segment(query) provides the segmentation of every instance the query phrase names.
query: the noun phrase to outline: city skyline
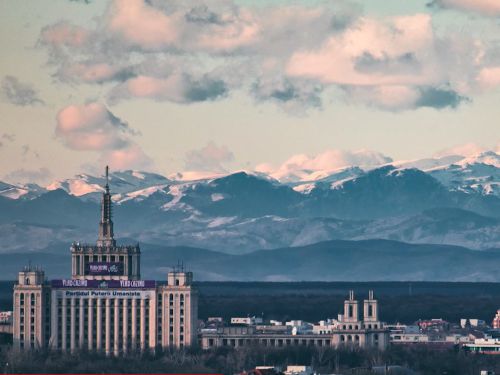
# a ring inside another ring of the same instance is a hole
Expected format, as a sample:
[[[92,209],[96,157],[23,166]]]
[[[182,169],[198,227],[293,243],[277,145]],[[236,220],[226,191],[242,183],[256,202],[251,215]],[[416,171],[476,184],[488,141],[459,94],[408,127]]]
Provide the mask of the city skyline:
[[[259,1],[176,2],[152,1],[62,1],[32,3],[7,1],[0,4],[2,17],[0,44],[6,53],[0,64],[2,126],[0,132],[0,179],[15,182],[36,182],[44,184],[82,172],[98,174],[106,163],[114,169],[138,169],[166,174],[187,170],[224,173],[242,169],[267,171],[306,155],[309,164],[325,156],[327,168],[349,162],[359,150],[369,150],[367,159],[388,156],[396,161],[428,157],[461,147],[462,152],[497,151],[500,137],[497,124],[500,78],[498,5],[490,1],[447,0],[377,3],[366,1],[309,2]]]

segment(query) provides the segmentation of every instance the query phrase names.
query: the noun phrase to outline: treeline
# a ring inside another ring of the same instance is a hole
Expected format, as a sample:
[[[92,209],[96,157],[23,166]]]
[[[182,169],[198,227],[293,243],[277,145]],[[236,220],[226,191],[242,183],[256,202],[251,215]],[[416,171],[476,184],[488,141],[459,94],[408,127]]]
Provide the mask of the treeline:
[[[314,322],[327,318],[337,318],[337,314],[342,312],[345,296],[328,296],[315,294],[277,295],[217,295],[207,296],[200,293],[199,310],[199,316],[201,320],[213,316],[220,316],[228,320],[232,317],[253,315],[262,316],[266,319],[286,320],[299,319]],[[392,296],[379,296],[380,317],[383,321],[390,322],[412,323],[419,319],[441,318],[454,323],[459,323],[461,318],[476,318],[491,322],[500,304],[498,297],[483,295],[479,293],[475,296],[444,295]]]
[[[430,375],[439,374],[474,375],[479,374],[480,370],[491,370],[500,372],[500,361],[493,356],[476,355],[457,350],[434,351],[423,348],[391,347],[385,352],[365,350],[338,350],[327,348],[282,348],[278,349],[252,347],[243,349],[221,348],[210,351],[202,351],[198,349],[182,350],[175,350],[163,352],[135,354],[124,357],[107,357],[103,354],[84,352],[69,354],[47,351],[27,351],[23,352],[12,349],[0,353],[1,369],[4,373],[179,373],[210,373],[233,374],[254,368],[259,365],[275,365],[284,366],[292,364],[312,365],[318,373],[370,374],[372,366],[399,365],[412,371],[406,372]]]

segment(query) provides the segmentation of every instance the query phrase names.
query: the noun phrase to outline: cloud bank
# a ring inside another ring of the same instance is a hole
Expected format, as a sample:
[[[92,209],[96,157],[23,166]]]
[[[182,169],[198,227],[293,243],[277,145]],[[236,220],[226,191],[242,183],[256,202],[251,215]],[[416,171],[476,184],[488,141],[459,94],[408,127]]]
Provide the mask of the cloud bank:
[[[54,76],[62,82],[105,85],[109,104],[138,98],[184,104],[223,99],[235,91],[242,91],[253,97],[257,103],[269,101],[291,112],[312,108],[320,108],[338,99],[391,111],[410,110],[426,107],[437,109],[455,108],[476,95],[500,87],[500,56],[495,38],[471,33],[435,29],[431,13],[383,17],[364,16],[361,9],[347,2],[321,3],[311,6],[296,4],[269,5],[260,7],[242,6],[228,0],[213,1],[113,0],[92,28],[85,28],[62,21],[44,28],[40,36],[40,45],[48,50],[50,63],[54,65]],[[435,0],[435,8],[453,7],[495,15],[499,6],[494,0]]]
[[[392,162],[392,158],[378,152],[369,150],[348,151],[335,149],[330,149],[313,156],[302,154],[293,155],[279,166],[276,167],[268,163],[264,163],[256,166],[255,171],[267,174],[276,179],[282,181],[292,181],[298,178],[302,180],[316,180],[320,178],[325,177],[337,170],[353,166],[357,166],[368,169],[373,167]]]

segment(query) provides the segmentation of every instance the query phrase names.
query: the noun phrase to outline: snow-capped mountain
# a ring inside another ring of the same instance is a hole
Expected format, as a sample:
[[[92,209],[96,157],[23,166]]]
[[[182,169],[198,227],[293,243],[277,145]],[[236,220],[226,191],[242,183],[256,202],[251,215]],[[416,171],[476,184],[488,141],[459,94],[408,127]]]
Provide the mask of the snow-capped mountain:
[[[0,196],[11,199],[31,199],[40,195],[47,191],[46,189],[34,183],[19,185],[10,184],[0,181]]]
[[[276,168],[269,164],[264,163],[256,167],[258,171],[262,172],[283,183],[293,184],[302,183],[327,179],[330,176],[352,167],[358,167],[364,170],[369,170],[390,163],[393,159],[381,153],[374,151],[362,149],[357,151],[328,150],[315,156],[311,156],[304,154],[294,155]]]
[[[343,184],[366,173],[371,170],[386,166],[392,166],[399,170],[418,169],[430,175],[435,178],[450,190],[469,192],[478,192],[482,194],[500,196],[500,155],[492,150],[471,156],[451,155],[439,157],[405,161],[395,161],[372,168],[362,168],[354,166],[331,171],[328,175],[325,171],[316,171],[293,180],[287,177],[286,184],[293,186],[296,191],[308,194],[316,187],[337,189],[342,188]]]
[[[418,243],[435,243],[461,245],[476,249],[500,247],[500,206],[498,153],[485,153],[473,157],[451,156],[386,164],[376,168],[362,168],[358,166],[336,169],[323,174],[316,170],[313,180],[308,174],[301,180],[283,182],[261,172],[241,172],[224,175],[202,174],[182,174],[168,178],[157,174],[135,171],[112,172],[110,176],[110,184],[113,194],[116,234],[148,243],[202,247],[232,253],[243,253],[251,250],[304,245],[334,239],[359,239],[382,238]],[[0,184],[0,233],[5,241],[2,251],[36,251],[50,247],[54,241],[73,240],[93,241],[99,216],[99,201],[106,179],[101,176],[80,175],[48,185],[47,189],[34,185]]]
[[[449,189],[467,192],[477,192],[488,195],[500,196],[500,156],[494,152],[487,152],[476,156],[464,158],[454,163],[425,170],[428,173],[439,181]]]
[[[123,195],[131,194],[131,197],[143,195],[139,191],[143,191],[144,195],[149,193],[144,190],[149,188],[168,185],[171,181],[167,178],[158,174],[139,171],[127,170],[125,171],[118,171],[110,173],[109,178],[110,183],[113,187],[113,192],[118,195],[118,199],[123,199]],[[72,178],[51,183],[47,186],[47,190],[52,190],[61,189],[72,195],[79,197],[92,195],[92,193],[101,193],[106,182],[104,176],[93,176],[86,174],[81,174]]]

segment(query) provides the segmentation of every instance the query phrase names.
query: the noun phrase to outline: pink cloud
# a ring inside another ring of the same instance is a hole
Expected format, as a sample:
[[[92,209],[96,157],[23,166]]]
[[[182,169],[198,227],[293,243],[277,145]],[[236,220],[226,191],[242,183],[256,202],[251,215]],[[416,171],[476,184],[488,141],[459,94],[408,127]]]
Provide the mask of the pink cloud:
[[[42,30],[41,37],[42,41],[46,43],[51,44],[55,46],[64,46],[79,47],[83,45],[87,40],[89,36],[89,31],[81,27],[74,25],[69,24],[65,22],[60,22],[53,25],[46,27]]]
[[[419,91],[413,87],[401,85],[384,85],[382,86],[350,86],[345,88],[349,95],[348,96],[349,100],[354,103],[362,103],[389,110],[399,110],[412,108],[421,95]]]
[[[261,29],[259,22],[249,10],[241,10],[236,17],[227,13],[222,16],[220,22],[210,25],[208,30],[204,30],[198,34],[196,43],[201,49],[215,50],[231,50],[243,46],[249,45],[256,42],[260,36]]]
[[[125,85],[130,95],[137,97],[167,97],[175,101],[180,101],[183,95],[177,95],[182,87],[182,76],[175,74],[167,78],[166,79],[146,76],[139,76],[127,81]]]
[[[311,50],[305,50],[294,53],[290,59],[286,68],[287,73],[292,76],[306,77],[318,79],[322,82],[349,85],[401,85],[432,84],[438,80],[436,69],[431,60],[423,64],[419,61],[428,59],[428,50],[433,48],[434,39],[430,16],[425,14],[418,14],[412,16],[394,17],[387,22],[366,18],[360,19],[357,24],[339,35],[332,35],[319,49]]]
[[[121,36],[126,42],[146,49],[157,50],[174,44],[178,37],[178,29],[179,15],[170,16],[155,8],[149,5],[144,0],[115,0],[111,7],[111,18],[108,26],[111,31]]]
[[[196,77],[191,76],[177,72],[175,72],[166,77],[156,77],[141,75],[130,79],[114,88],[109,95],[109,99],[113,102],[129,98],[150,98],[159,101],[169,101],[177,103],[187,103],[214,100],[226,94],[226,83],[219,79],[213,79],[207,75]]]
[[[101,165],[105,164],[116,170],[131,169],[148,169],[153,163],[152,161],[137,144],[132,144],[122,149],[105,151],[101,155],[99,159]]]
[[[254,169],[258,172],[265,173],[278,180],[283,181],[288,181],[303,180],[301,181],[315,180],[326,176],[337,170],[348,167],[355,166],[366,168],[370,168],[391,162],[391,158],[377,152],[368,150],[348,151],[335,149],[331,149],[313,156],[302,154],[293,155],[279,166],[275,168],[271,165],[267,163],[260,164]]]
[[[57,115],[57,120],[56,135],[60,137],[68,147],[78,150],[98,150],[122,148],[129,143],[125,135],[128,131],[128,126],[110,112],[104,105],[97,103],[90,103],[82,106],[71,105],[61,110]]]
[[[68,148],[80,151],[96,151],[100,153],[100,161],[110,164],[114,169],[135,168],[140,168],[152,165],[151,160],[143,151],[130,137],[134,133],[127,124],[110,112],[103,104],[94,102],[82,105],[71,105],[62,109],[57,115],[56,134]]]
[[[487,67],[482,69],[479,73],[477,78],[477,82],[480,88],[485,89],[492,89],[496,88],[500,86],[500,66],[496,66],[492,67]]]
[[[71,81],[73,80],[91,83],[97,83],[107,81],[112,79],[123,70],[118,67],[113,66],[107,63],[75,63],[75,64],[64,67],[60,73],[60,76],[67,80]]]
[[[465,98],[483,88],[497,87],[497,71],[486,67],[495,53],[489,44],[490,38],[477,37],[474,33],[458,32],[440,28],[438,33],[434,31],[431,13],[388,17],[364,17],[359,7],[340,2],[326,6],[283,4],[258,7],[240,5],[232,1],[173,1],[112,0],[104,14],[97,19],[96,27],[88,30],[62,22],[45,28],[40,38],[49,50],[49,59],[56,67],[56,75],[61,81],[79,83],[119,82],[113,87],[103,87],[109,100],[141,98],[178,103],[188,103],[224,97],[232,90],[245,90],[258,102],[271,101],[291,113],[302,114],[311,108],[321,108],[327,92],[342,92],[347,102],[366,104],[387,110],[415,109],[433,98],[422,98],[422,92],[455,93],[456,97]],[[496,0],[434,0],[435,4],[469,6],[494,12]],[[449,105],[435,104],[433,108],[456,107],[455,100]]]

